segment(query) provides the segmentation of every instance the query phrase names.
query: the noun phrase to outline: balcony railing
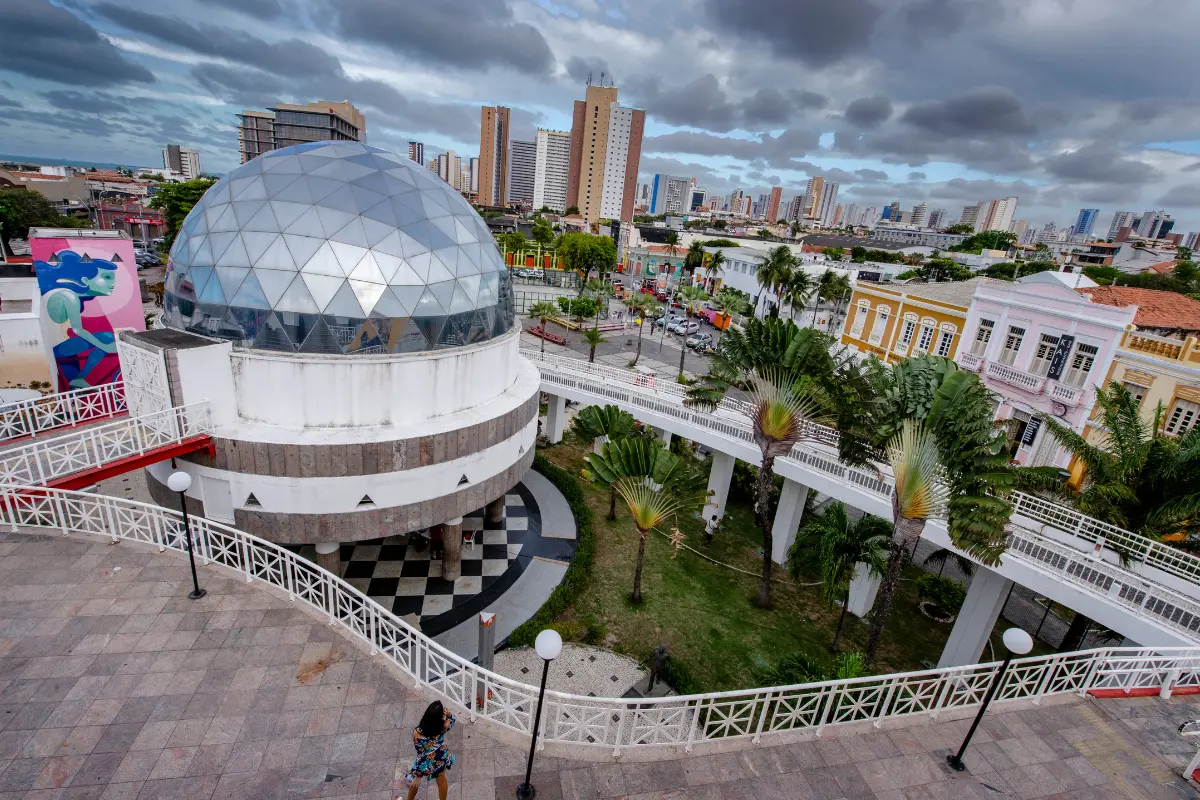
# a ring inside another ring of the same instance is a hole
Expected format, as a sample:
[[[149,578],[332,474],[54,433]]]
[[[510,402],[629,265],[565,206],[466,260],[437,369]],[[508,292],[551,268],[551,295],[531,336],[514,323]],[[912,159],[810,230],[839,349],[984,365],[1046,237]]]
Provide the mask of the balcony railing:
[[[1084,389],[1070,386],[1056,381],[1050,381],[1048,395],[1054,400],[1069,406],[1079,406],[1082,402],[1084,395]]]
[[[1028,372],[1020,370],[994,362],[987,362],[985,372],[986,376],[1031,393],[1040,393],[1045,385],[1046,379]]]
[[[981,357],[968,352],[961,354],[958,358],[958,364],[962,367],[973,372],[979,372],[985,360]]]
[[[1128,332],[1125,336],[1122,346],[1126,349],[1170,360],[1179,360],[1200,361],[1200,350],[1197,346],[1197,341],[1195,337],[1189,337],[1185,340],[1159,336],[1143,332]]]

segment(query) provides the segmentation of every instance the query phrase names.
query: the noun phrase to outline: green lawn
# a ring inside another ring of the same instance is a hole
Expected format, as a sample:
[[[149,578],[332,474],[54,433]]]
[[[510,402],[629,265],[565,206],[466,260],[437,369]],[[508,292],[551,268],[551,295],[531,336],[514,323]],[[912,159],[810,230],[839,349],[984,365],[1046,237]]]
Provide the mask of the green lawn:
[[[827,659],[839,611],[822,603],[818,587],[801,585],[818,579],[811,575],[794,581],[777,567],[773,610],[761,610],[752,604],[761,568],[761,539],[748,505],[730,502],[725,528],[706,549],[700,520],[682,518],[673,523],[687,534],[686,543],[713,559],[755,573],[748,576],[712,563],[682,548],[674,558],[667,538],[653,533],[648,544],[643,580],[643,603],[635,608],[628,602],[636,561],[637,533],[619,499],[617,522],[607,521],[608,489],[584,484],[585,498],[595,514],[596,552],[588,584],[561,619],[605,628],[609,647],[643,661],[664,641],[675,659],[685,665],[698,684],[707,692],[759,686],[761,671],[787,653],[801,649],[816,658]],[[931,621],[917,611],[913,579],[921,572],[911,566],[898,596],[875,667],[879,673],[921,669],[921,660],[937,661],[951,627]],[[569,440],[540,451],[553,462],[577,475],[588,447]],[[852,615],[847,621],[842,650],[864,649],[868,628]],[[999,650],[999,625],[993,635],[997,654]]]

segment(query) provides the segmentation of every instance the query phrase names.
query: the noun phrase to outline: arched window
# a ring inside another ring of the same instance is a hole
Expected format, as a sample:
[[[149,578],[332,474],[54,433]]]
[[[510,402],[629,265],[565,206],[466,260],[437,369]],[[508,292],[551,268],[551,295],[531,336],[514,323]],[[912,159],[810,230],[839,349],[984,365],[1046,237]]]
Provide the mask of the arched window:
[[[957,326],[951,323],[942,323],[940,327],[940,333],[936,348],[936,355],[943,357],[950,357],[952,354],[957,332]]]
[[[879,304],[876,308],[876,316],[867,343],[875,345],[879,344],[884,334],[890,315],[890,307],[884,304]]]
[[[851,328],[850,335],[855,338],[861,337],[869,310],[869,301],[864,299],[858,303],[855,317]]]

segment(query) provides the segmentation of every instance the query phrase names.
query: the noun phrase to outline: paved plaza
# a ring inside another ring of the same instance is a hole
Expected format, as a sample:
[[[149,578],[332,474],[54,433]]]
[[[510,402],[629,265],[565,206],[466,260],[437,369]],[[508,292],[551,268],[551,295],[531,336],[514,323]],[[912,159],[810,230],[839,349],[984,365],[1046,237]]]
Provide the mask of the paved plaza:
[[[412,757],[410,733],[429,698],[412,691],[339,633],[286,599],[208,568],[200,571],[208,596],[192,602],[186,563],[180,556],[137,545],[54,535],[0,532],[0,800],[175,798],[392,798]],[[1191,750],[1173,731],[1180,721],[1200,716],[1196,700],[1084,700],[988,716],[967,758],[968,773],[952,773],[943,758],[966,730],[966,721],[915,724],[907,728],[659,762],[591,762],[539,756],[534,775],[539,799],[633,797],[642,800],[856,798],[880,800],[982,798],[1183,798],[1197,795],[1178,775]],[[512,798],[526,755],[461,719],[448,741],[459,758],[449,780],[452,800]],[[432,785],[420,797],[437,797]]]

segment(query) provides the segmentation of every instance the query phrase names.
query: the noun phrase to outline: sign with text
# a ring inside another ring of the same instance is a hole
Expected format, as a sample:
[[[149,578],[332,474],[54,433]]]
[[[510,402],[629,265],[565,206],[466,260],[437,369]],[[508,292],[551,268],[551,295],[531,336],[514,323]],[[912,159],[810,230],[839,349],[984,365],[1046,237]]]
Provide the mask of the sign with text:
[[[1027,424],[1020,443],[1024,446],[1031,446],[1034,442],[1040,429],[1042,422],[1041,417],[1032,417]]]
[[[1048,377],[1053,380],[1058,380],[1062,375],[1065,369],[1068,358],[1075,340],[1075,337],[1067,335],[1062,335],[1052,357],[1051,363],[1049,368]]]

